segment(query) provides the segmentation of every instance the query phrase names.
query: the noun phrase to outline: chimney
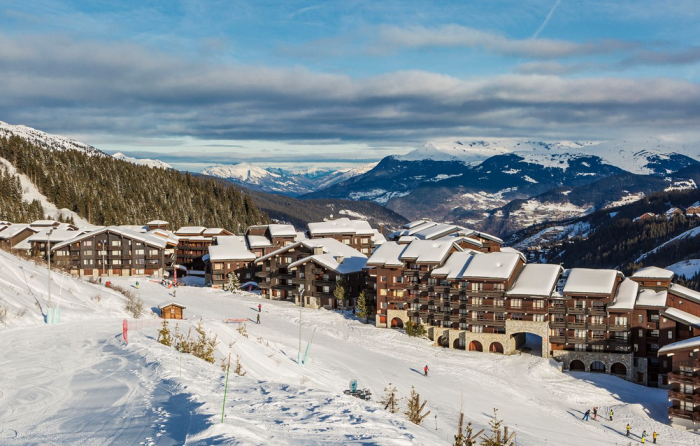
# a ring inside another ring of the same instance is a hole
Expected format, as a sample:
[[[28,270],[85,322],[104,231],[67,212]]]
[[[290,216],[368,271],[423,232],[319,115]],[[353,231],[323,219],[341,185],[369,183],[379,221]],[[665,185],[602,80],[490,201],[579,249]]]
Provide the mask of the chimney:
[[[335,260],[340,264],[342,264],[344,259],[344,256],[340,255],[336,256],[335,255]]]
[[[381,223],[379,225],[379,233],[383,235],[384,229],[384,225],[385,224]]]
[[[316,255],[321,255],[324,253],[323,248],[323,246],[314,246],[313,254]]]

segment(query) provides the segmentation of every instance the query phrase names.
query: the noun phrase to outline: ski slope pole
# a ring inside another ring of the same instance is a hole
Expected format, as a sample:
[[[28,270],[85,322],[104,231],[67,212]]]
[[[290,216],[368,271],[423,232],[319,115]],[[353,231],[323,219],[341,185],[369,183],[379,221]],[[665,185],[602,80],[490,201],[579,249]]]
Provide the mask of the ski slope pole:
[[[228,380],[230,368],[230,363],[231,353],[229,353],[229,354],[226,377],[225,387],[225,391],[223,400],[222,413],[222,417],[221,422],[224,423],[225,405],[226,397]]]
[[[179,377],[181,380],[181,370],[182,356],[183,338],[181,334],[181,342],[179,350]]]

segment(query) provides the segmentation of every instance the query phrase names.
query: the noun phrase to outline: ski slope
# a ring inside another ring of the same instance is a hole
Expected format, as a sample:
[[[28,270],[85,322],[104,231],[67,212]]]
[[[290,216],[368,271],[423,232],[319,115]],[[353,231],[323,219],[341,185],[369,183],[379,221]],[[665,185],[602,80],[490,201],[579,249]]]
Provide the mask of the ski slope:
[[[0,305],[27,306],[26,315],[7,320],[7,327],[0,327],[3,358],[0,368],[0,444],[181,444],[292,445],[325,444],[350,445],[450,445],[456,429],[460,406],[477,427],[486,428],[494,406],[507,426],[516,430],[518,445],[628,445],[623,426],[629,421],[636,436],[643,430],[660,432],[661,445],[697,444],[700,437],[666,426],[666,391],[641,387],[608,375],[560,373],[554,362],[530,355],[508,356],[441,349],[431,346],[429,341],[409,338],[399,331],[373,328],[345,315],[321,310],[300,309],[289,303],[261,300],[253,294],[234,294],[206,288],[180,287],[174,299],[172,291],[144,279],[121,278],[114,281],[129,288],[139,279],[139,291],[148,309],[171,299],[184,304],[186,320],[178,323],[182,330],[199,320],[219,338],[217,365],[209,364],[190,355],[183,355],[181,370],[177,350],[156,343],[158,319],[144,317],[143,329],[131,332],[128,346],[121,341],[122,300],[107,289],[62,276],[53,282],[71,290],[72,307],[64,302],[62,325],[43,326],[37,308],[32,306],[32,292],[43,303],[47,278],[40,267],[0,252],[0,279],[11,282],[14,290],[1,295]],[[390,414],[376,403],[389,382],[396,386],[401,397],[408,396],[412,385],[428,401],[426,408],[432,412],[421,426],[412,425],[402,413]],[[240,357],[246,376],[230,375],[224,423],[221,418],[225,376],[218,363],[230,353]],[[365,402],[342,394],[352,378],[373,392],[373,401]],[[582,412],[595,406],[603,413],[613,407],[616,421],[581,421]],[[300,319],[303,348],[313,336],[308,365],[296,365]],[[249,318],[247,339],[236,330],[237,325],[222,322],[228,318]],[[25,271],[31,292],[21,292],[22,279],[16,278],[20,265]],[[262,303],[261,325],[254,324],[258,303]],[[430,378],[421,376],[425,364],[430,366]],[[89,297],[97,292],[104,296],[98,303]]]

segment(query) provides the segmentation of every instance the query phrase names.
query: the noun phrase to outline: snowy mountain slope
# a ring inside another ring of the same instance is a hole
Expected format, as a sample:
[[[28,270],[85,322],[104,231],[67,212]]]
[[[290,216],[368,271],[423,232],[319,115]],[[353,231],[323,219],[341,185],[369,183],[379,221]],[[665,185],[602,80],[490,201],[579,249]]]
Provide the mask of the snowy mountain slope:
[[[90,223],[81,217],[75,212],[65,208],[59,209],[52,203],[48,201],[47,197],[40,193],[36,187],[26,175],[19,173],[11,163],[3,158],[0,158],[0,165],[4,166],[11,175],[15,175],[19,178],[23,194],[22,198],[24,201],[31,202],[35,199],[39,201],[44,211],[46,217],[58,220],[60,218],[67,219],[72,218],[75,224],[79,226],[86,226]]]
[[[697,275],[700,271],[700,259],[689,259],[678,262],[665,268],[674,272],[677,276],[687,278],[685,279],[690,279]]]
[[[160,160],[135,158],[131,157],[119,152],[112,155],[113,158],[129,162],[134,164],[147,166],[153,168],[172,169],[172,166]]]
[[[41,147],[53,150],[67,150],[71,149],[78,150],[94,155],[106,156],[105,154],[94,147],[84,143],[60,136],[51,134],[21,125],[13,125],[0,121],[0,137],[9,137],[13,135],[21,137]]]
[[[379,164],[379,162],[374,162],[347,169],[341,169],[330,175],[322,181],[317,184],[316,189],[322,189],[332,185],[369,172]]]

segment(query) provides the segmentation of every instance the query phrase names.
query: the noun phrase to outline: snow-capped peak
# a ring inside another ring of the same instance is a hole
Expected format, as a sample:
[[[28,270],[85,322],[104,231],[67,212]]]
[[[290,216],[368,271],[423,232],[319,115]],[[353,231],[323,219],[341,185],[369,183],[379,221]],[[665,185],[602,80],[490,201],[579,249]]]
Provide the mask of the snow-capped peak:
[[[252,184],[260,184],[265,181],[272,178],[280,178],[280,175],[269,171],[253,164],[247,163],[241,163],[233,165],[221,165],[208,167],[202,170],[203,174],[221,178],[231,179]]]
[[[84,143],[68,138],[51,134],[22,125],[13,125],[0,121],[0,137],[9,137],[13,135],[20,137],[36,145],[46,149],[55,150],[77,150],[85,152],[90,155],[96,155],[105,156],[105,154],[94,147]]]
[[[403,155],[398,155],[394,158],[404,161],[417,161],[422,160],[445,161],[457,161],[462,162],[468,165],[475,165],[493,156],[509,152],[509,150],[485,141],[477,141],[466,143],[459,141],[454,142],[428,142],[422,147]]]
[[[159,160],[149,159],[141,159],[130,157],[120,152],[112,155],[113,158],[129,162],[134,164],[147,166],[153,168],[172,169],[172,166],[164,162]]]

